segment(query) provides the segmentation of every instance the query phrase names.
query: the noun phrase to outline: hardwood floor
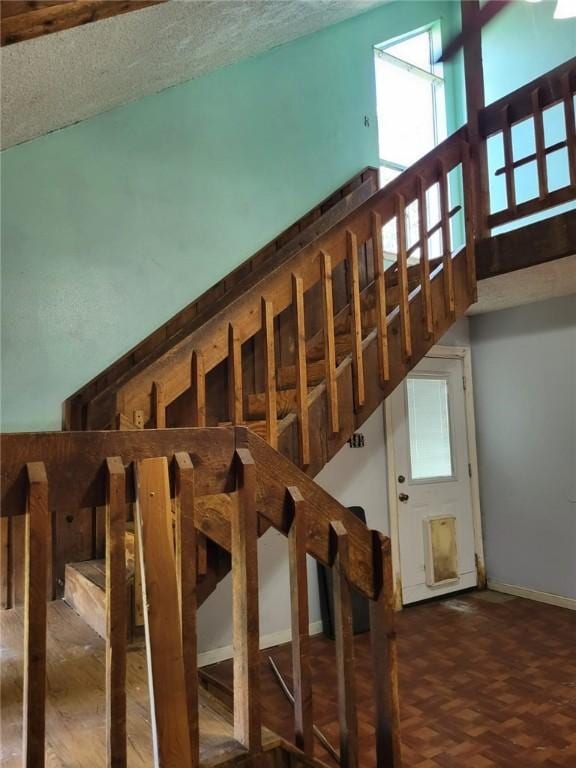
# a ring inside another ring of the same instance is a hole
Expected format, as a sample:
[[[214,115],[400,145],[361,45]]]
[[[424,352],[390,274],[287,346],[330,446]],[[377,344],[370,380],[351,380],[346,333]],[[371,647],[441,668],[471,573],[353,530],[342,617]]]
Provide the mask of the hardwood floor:
[[[469,594],[405,609],[398,617],[404,768],[576,768],[576,612],[489,592]],[[336,746],[338,742],[336,683],[333,643],[318,635],[311,641],[315,721]],[[286,678],[290,681],[290,648],[285,646],[263,652],[262,677],[267,726],[287,739],[291,736],[292,714],[270,671],[266,656],[272,655]],[[374,766],[369,635],[356,638],[356,650],[362,768]],[[231,680],[231,662],[225,662],[207,670],[224,680]],[[333,764],[318,745],[317,756]]]

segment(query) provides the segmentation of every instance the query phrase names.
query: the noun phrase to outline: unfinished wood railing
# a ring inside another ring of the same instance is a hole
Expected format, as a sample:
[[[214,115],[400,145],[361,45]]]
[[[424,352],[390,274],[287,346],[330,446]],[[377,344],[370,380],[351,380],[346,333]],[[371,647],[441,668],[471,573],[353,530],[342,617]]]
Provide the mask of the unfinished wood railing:
[[[309,364],[315,359],[322,364],[331,434],[340,432],[338,381],[343,363],[352,365],[354,408],[359,411],[367,401],[366,362],[371,344],[378,350],[379,381],[385,391],[391,378],[391,367],[404,371],[406,362],[413,365],[421,353],[414,354],[423,319],[427,335],[444,329],[456,316],[455,269],[460,291],[460,308],[472,301],[475,293],[474,224],[467,194],[472,187],[469,149],[461,131],[372,198],[330,231],[270,274],[214,318],[122,385],[110,402],[108,395],[91,401],[86,420],[89,428],[132,424],[159,427],[166,425],[245,424],[256,401],[249,396],[260,388],[265,419],[260,432],[276,448],[287,412],[294,412],[298,422],[299,464],[307,466],[310,447],[310,429],[307,411],[311,403]],[[394,250],[397,266],[388,288],[384,271],[384,248]],[[442,263],[435,273],[429,272],[428,259],[439,238]],[[286,385],[277,379],[277,371],[294,367],[293,388],[285,393]],[[395,352],[389,339],[398,322],[400,331],[401,359],[390,359]],[[215,388],[213,373],[222,367],[226,393]],[[420,264],[418,272],[409,279],[409,260]],[[463,249],[456,254],[454,239],[459,229]],[[381,236],[392,230],[392,244],[383,243]],[[261,384],[251,382],[258,366]],[[288,322],[292,325],[289,334],[281,335]],[[374,320],[370,316],[370,308],[377,308]],[[422,311],[413,309],[423,299]],[[344,329],[349,338],[340,338]],[[321,297],[321,312],[316,298]]]
[[[313,697],[308,648],[309,621],[306,558],[308,553],[333,569],[340,724],[340,765],[349,768],[359,765],[350,589],[358,589],[369,598],[375,675],[377,766],[400,766],[392,574],[388,539],[369,529],[257,436],[240,427],[104,433],[93,432],[2,435],[2,516],[26,515],[26,573],[23,748],[25,766],[44,766],[46,654],[46,600],[51,543],[49,510],[66,498],[67,504],[106,506],[106,702],[107,765],[127,765],[126,675],[127,612],[124,530],[129,508],[133,503],[142,577],[155,760],[158,765],[182,768],[199,766],[198,688],[196,623],[202,580],[198,565],[198,533],[231,554],[233,602],[234,686],[234,737],[249,756],[260,754],[262,713],[259,688],[258,533],[271,524],[288,536],[295,710],[294,742],[312,760]]]

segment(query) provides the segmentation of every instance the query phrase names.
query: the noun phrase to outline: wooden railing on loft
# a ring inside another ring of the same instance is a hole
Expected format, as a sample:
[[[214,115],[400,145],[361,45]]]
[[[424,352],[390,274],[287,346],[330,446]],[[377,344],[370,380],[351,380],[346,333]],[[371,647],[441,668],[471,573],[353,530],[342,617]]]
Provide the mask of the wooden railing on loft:
[[[576,90],[576,57],[563,64],[482,110],[479,117],[480,133],[485,145],[491,140],[500,143],[500,153],[503,157],[503,164],[494,171],[490,190],[480,190],[488,228],[495,228],[574,200],[576,196],[576,131],[574,97]],[[531,166],[535,169],[535,195],[520,202],[516,171],[525,170]],[[513,130],[521,125],[534,136],[534,151],[518,157],[515,151]],[[499,210],[493,210],[497,201],[494,192],[494,178],[503,175],[505,179],[505,206]],[[561,161],[555,173],[565,172],[565,183],[556,184],[553,189],[549,176],[549,161],[555,158]],[[553,134],[555,141],[550,141],[548,134]]]
[[[278,454],[246,429],[211,428],[105,433],[97,432],[2,435],[2,516],[26,516],[25,561],[23,765],[38,768],[44,765],[46,708],[46,609],[50,548],[50,510],[59,505],[105,506],[107,651],[106,658],[106,729],[108,764],[120,767],[127,765],[126,648],[127,602],[124,533],[129,504],[134,503],[144,594],[150,692],[158,765],[199,766],[196,612],[200,584],[197,532],[210,536],[212,543],[232,554],[234,673],[234,734],[248,756],[260,753],[262,708],[259,693],[258,540],[260,524],[274,525],[288,537],[295,707],[294,739],[301,752],[312,758],[312,683],[308,652],[308,596],[306,554],[332,567],[340,723],[340,764],[345,768],[358,767],[358,737],[350,592],[354,587],[369,597],[374,670],[376,761],[380,768],[400,766],[397,687],[392,576],[389,540],[377,531],[371,531],[297,469],[285,473],[275,464]],[[287,485],[297,472],[299,485]]]

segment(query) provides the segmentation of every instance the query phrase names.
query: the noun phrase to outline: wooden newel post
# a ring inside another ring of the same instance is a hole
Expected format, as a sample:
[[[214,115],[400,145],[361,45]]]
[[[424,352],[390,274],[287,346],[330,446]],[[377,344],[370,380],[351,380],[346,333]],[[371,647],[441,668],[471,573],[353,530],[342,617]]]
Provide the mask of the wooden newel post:
[[[26,507],[25,556],[24,646],[23,685],[23,768],[42,768],[45,764],[45,714],[47,606],[48,562],[50,542],[50,520],[48,500],[48,484],[45,466],[41,461],[26,464],[28,489]]]
[[[306,557],[306,545],[307,533],[306,504],[297,487],[288,487],[286,491],[286,514],[291,523],[288,537],[291,609],[293,686],[294,694],[295,744],[308,755],[312,756],[314,748],[313,735],[312,686],[311,678],[309,640],[309,620],[308,587]]]
[[[260,673],[259,664],[259,613],[258,590],[258,518],[256,506],[256,466],[249,449],[239,447],[236,451],[237,483],[240,501],[231,516],[232,587],[233,593],[232,615],[234,659],[234,732],[236,740],[252,753],[261,751]]]
[[[105,553],[106,557],[106,711],[107,765],[111,768],[124,768],[127,764],[126,697],[127,612],[125,523],[126,519],[125,480],[125,472],[122,459],[118,457],[109,457],[106,461]]]
[[[375,725],[376,735],[377,768],[400,768],[402,764],[400,734],[398,678],[398,665],[394,616],[394,586],[390,544],[390,540],[378,531],[373,531],[374,571],[378,578],[375,599],[370,601],[370,618],[376,721]]]
[[[482,53],[480,7],[479,0],[461,0],[462,29],[466,36],[464,51],[465,84],[468,125],[468,138],[470,146],[473,169],[475,196],[474,194],[477,238],[482,239],[489,236],[490,232],[487,221],[490,212],[488,164],[486,143],[480,131],[480,113],[485,105],[485,98]]]
[[[340,739],[340,768],[358,768],[358,728],[356,704],[356,691],[354,671],[354,645],[351,591],[348,579],[349,565],[349,549],[348,534],[343,524],[339,521],[332,521],[331,526],[331,546],[333,558],[332,572],[333,578],[333,604],[337,670],[338,674],[338,692]]]

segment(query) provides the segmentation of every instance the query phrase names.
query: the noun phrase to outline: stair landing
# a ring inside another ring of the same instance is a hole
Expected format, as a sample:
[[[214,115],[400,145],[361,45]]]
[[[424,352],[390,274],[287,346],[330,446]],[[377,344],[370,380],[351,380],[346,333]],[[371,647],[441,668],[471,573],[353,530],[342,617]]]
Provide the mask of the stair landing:
[[[48,677],[46,719],[46,763],[53,768],[72,766],[76,768],[106,768],[105,715],[105,642],[64,601],[58,600],[48,604]],[[5,768],[20,768],[22,759],[22,698],[23,610],[13,609],[0,613],[0,636],[2,640],[2,694],[0,707],[0,764]],[[145,649],[136,648],[128,651],[127,661],[128,735],[128,759],[130,767],[153,765]],[[246,752],[234,738],[231,712],[211,694],[200,688],[200,745],[201,765],[207,768],[224,764],[231,765],[245,760]],[[272,765],[285,765],[283,760],[276,762],[277,752],[284,752],[282,739],[266,729],[262,729],[264,750],[270,753]]]

